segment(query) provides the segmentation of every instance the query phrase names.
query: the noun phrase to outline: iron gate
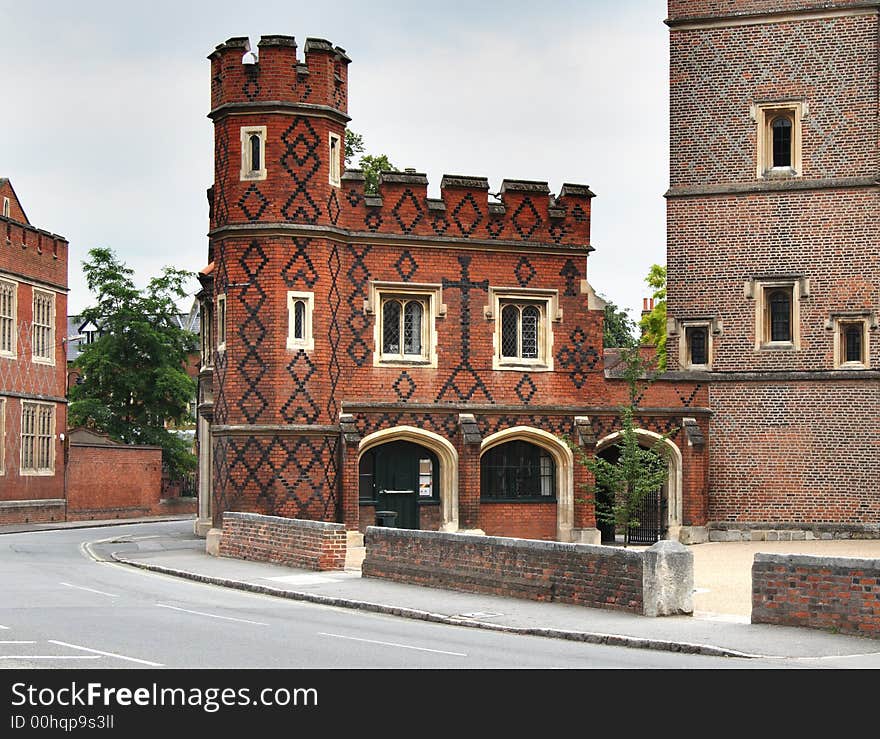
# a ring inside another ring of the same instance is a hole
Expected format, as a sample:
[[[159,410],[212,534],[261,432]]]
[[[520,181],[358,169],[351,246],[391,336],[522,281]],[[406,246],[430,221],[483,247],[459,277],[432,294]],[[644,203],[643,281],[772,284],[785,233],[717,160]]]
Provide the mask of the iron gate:
[[[644,497],[640,510],[635,514],[641,524],[630,531],[630,543],[637,545],[652,545],[661,540],[665,532],[664,517],[664,504],[662,490],[658,490]]]

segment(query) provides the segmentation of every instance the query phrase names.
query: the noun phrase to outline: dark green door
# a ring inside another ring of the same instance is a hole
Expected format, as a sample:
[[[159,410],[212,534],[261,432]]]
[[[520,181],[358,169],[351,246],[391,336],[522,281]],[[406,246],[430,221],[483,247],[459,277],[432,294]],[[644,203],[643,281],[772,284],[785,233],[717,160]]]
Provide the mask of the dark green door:
[[[393,511],[397,513],[395,527],[406,529],[419,529],[418,505],[419,475],[419,458],[425,455],[422,448],[410,442],[392,442],[379,447],[375,451],[375,485],[377,497],[377,510],[386,511]]]

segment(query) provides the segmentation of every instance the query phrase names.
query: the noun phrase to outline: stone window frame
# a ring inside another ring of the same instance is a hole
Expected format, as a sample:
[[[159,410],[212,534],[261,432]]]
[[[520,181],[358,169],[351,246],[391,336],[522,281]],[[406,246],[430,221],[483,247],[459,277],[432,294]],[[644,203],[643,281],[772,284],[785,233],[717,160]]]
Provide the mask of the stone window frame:
[[[11,218],[11,203],[9,198],[4,196],[2,206],[2,213],[3,217],[7,218]]]
[[[314,292],[287,291],[288,330],[286,346],[288,350],[300,350],[309,352],[314,350],[313,320],[314,310]],[[294,336],[295,322],[295,315],[296,303],[304,303],[303,336],[299,338]]]
[[[711,371],[714,359],[714,336],[721,334],[720,323],[714,318],[696,318],[692,319],[684,319],[678,322],[677,329],[679,345],[679,365],[684,369],[702,371]],[[690,343],[688,337],[688,330],[698,328],[705,328],[707,335],[707,345],[706,349],[708,361],[704,364],[695,364],[691,362]]]
[[[20,460],[19,475],[24,476],[53,476],[55,472],[55,431],[56,417],[54,404],[34,401],[22,401],[21,405],[20,444]],[[39,443],[41,439],[48,440],[46,466],[39,466]],[[32,431],[25,423],[25,413],[32,407],[34,411]],[[32,464],[26,465],[25,461],[28,448],[32,446],[30,455]]]
[[[756,175],[758,179],[770,179],[800,177],[803,173],[802,147],[803,129],[803,121],[809,114],[809,105],[803,100],[785,100],[756,103],[752,106],[751,115],[757,126],[756,139]],[[773,135],[772,124],[779,116],[784,116],[790,120],[792,126],[791,157],[791,165],[786,167],[774,167],[773,156]]]
[[[216,295],[215,306],[215,315],[217,326],[217,352],[223,352],[226,350],[227,336],[227,297],[225,293]]]
[[[554,368],[554,335],[553,324],[562,322],[562,311],[559,305],[559,291],[554,289],[497,287],[489,287],[489,305],[484,308],[484,318],[495,323],[493,334],[492,369],[498,371],[552,372]],[[538,333],[539,355],[536,359],[502,357],[502,311],[505,306],[511,304],[519,306],[533,305],[538,307],[540,311],[539,329]]]
[[[334,187],[341,188],[341,183],[343,148],[342,138],[338,133],[330,132],[328,139],[329,184]]]
[[[833,313],[826,323],[826,329],[833,332],[833,360],[835,369],[856,370],[870,369],[870,332],[878,327],[877,318],[869,311],[855,311],[849,312]],[[846,326],[860,325],[862,332],[862,361],[846,361],[845,356],[845,344],[844,333]]]
[[[756,351],[797,351],[801,349],[800,302],[810,296],[810,280],[801,276],[775,276],[756,278],[747,282],[745,286],[745,296],[755,300],[755,343],[754,347]],[[787,341],[771,341],[769,337],[769,315],[768,294],[778,289],[786,289],[791,291],[791,339]]]
[[[240,181],[259,181],[267,179],[266,152],[267,126],[244,126],[240,128],[241,146],[241,164]],[[260,169],[254,169],[252,165],[250,138],[254,135],[259,136],[260,142]]]
[[[56,306],[55,293],[34,288],[32,292],[31,353],[31,361],[36,364],[54,366],[56,362],[55,342]],[[41,322],[37,323],[40,317]]]
[[[370,283],[369,297],[364,302],[365,314],[374,316],[374,338],[373,367],[421,367],[437,369],[438,365],[437,348],[438,341],[437,320],[446,316],[447,309],[442,300],[442,285],[434,283],[428,284],[403,283],[374,281]],[[422,354],[420,358],[406,358],[406,355],[387,355],[383,353],[383,306],[385,301],[394,299],[411,300],[421,300],[424,308],[422,316]]]
[[[6,305],[11,307],[10,313],[6,314],[0,311],[0,358],[15,359],[17,356],[17,323],[18,293],[19,283],[4,277],[0,277],[0,289],[4,289],[8,290],[9,299]],[[7,323],[9,330],[9,349],[3,349],[3,333],[2,324]],[[0,307],[5,302],[0,297]]]
[[[206,368],[213,367],[213,331],[214,311],[210,301],[205,299],[200,302],[201,355],[202,368]]]

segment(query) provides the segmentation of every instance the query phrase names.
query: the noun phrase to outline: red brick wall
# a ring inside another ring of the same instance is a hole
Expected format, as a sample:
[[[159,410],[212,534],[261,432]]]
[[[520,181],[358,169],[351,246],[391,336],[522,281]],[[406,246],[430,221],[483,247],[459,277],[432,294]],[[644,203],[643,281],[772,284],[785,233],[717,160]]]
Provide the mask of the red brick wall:
[[[866,4],[864,0],[669,0],[668,9],[670,19],[701,18],[709,16],[720,16],[802,10],[818,10],[832,8],[844,8]]]
[[[269,562],[293,567],[317,570],[343,570],[345,565],[347,541],[345,527],[341,524],[326,523],[270,517],[241,513],[225,513],[223,517],[222,535],[220,545],[220,556],[254,561]]]
[[[8,180],[4,181],[0,181],[0,217],[3,213],[2,209],[4,197],[8,199],[10,207],[9,218],[20,223],[26,224],[29,222],[13,189]]]
[[[752,570],[752,623],[814,628],[867,637],[880,638],[880,610],[877,605],[880,600],[880,560],[863,560],[843,558],[826,558],[801,555],[756,554]]]
[[[852,382],[799,382],[784,386],[768,382],[713,384],[711,392],[713,444],[710,471],[709,519],[718,521],[871,522],[880,520],[880,498],[877,494],[877,442],[880,437],[880,399],[876,383]]]
[[[65,520],[65,506],[63,502],[40,505],[13,505],[0,505],[0,525],[4,525],[28,523],[47,523]]]
[[[162,452],[159,448],[129,447],[85,446],[72,444],[69,449],[68,484],[68,520],[92,520],[153,515],[159,512],[162,478]]]
[[[493,503],[481,502],[478,527],[489,536],[500,536],[539,540],[557,540],[557,505],[537,503]]]
[[[387,579],[415,584],[543,601],[564,602],[578,605],[639,613],[643,613],[643,555],[623,549],[429,532],[405,531],[372,527],[366,533],[366,557],[363,563],[362,576]]]

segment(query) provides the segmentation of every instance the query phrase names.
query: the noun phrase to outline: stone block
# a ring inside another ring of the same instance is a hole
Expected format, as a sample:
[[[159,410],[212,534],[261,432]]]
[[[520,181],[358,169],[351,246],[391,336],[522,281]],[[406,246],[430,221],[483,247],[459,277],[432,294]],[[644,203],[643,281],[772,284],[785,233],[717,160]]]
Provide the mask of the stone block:
[[[766,541],[766,531],[760,530],[751,530],[751,541]]]
[[[775,530],[771,530],[766,532],[767,536],[766,537],[766,541],[779,541],[779,532]]]
[[[644,551],[643,587],[644,615],[653,617],[688,614],[693,614],[693,591],[694,587],[693,554],[690,550],[679,542],[661,541]]]
[[[802,541],[806,539],[807,532],[800,530],[796,530],[791,532],[791,541]]]
[[[679,536],[679,540],[682,545],[696,545],[705,543],[710,541],[710,533],[707,527],[699,526],[684,526],[680,528]]]

